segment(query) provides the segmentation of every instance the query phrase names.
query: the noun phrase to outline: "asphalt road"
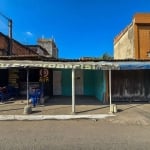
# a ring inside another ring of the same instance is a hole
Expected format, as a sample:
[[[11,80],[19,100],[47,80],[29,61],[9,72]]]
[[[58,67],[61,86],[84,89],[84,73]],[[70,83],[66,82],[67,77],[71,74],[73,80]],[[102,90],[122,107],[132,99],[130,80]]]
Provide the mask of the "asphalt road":
[[[75,120],[59,121],[52,120],[48,121],[0,121],[0,150],[83,150],[125,150],[150,150],[150,126],[136,125],[130,125],[124,124],[124,125],[108,122],[104,120],[95,121],[93,120]]]

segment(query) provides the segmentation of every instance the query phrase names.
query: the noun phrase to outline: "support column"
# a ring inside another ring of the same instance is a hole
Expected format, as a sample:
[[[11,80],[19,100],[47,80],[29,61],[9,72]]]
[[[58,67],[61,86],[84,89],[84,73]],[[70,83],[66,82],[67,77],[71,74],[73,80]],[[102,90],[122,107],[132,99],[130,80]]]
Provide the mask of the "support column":
[[[26,78],[27,84],[27,105],[29,105],[29,69],[27,67],[27,80]]]
[[[27,85],[27,104],[24,108],[24,114],[27,114],[25,115],[30,114],[32,113],[32,109],[30,105],[29,104],[29,68],[27,68],[27,81],[26,79]]]
[[[75,111],[75,71],[76,70],[72,69],[72,112],[74,115]]]
[[[112,102],[111,89],[111,70],[109,70],[109,95],[110,107],[110,114],[112,112],[111,108]]]

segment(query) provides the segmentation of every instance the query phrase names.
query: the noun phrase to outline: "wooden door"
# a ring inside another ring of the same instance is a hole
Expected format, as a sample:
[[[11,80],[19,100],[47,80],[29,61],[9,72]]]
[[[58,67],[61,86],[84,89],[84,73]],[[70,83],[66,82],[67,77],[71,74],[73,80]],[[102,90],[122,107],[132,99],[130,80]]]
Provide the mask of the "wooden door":
[[[61,83],[62,72],[60,71],[53,71],[53,95],[61,95],[62,94]]]
[[[75,91],[76,95],[83,95],[83,70],[76,70],[75,73]]]

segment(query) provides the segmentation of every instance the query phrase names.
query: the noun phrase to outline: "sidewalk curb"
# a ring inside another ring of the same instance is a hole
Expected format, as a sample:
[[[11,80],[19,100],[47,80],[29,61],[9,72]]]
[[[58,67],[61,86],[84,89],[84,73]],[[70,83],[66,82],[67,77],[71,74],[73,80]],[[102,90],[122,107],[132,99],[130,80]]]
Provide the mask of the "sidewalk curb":
[[[24,120],[36,121],[37,119],[37,121],[40,120],[62,120],[77,119],[103,119],[107,117],[113,117],[116,115],[110,114],[96,114],[92,115],[0,115],[0,121],[4,121],[17,120],[23,121]]]

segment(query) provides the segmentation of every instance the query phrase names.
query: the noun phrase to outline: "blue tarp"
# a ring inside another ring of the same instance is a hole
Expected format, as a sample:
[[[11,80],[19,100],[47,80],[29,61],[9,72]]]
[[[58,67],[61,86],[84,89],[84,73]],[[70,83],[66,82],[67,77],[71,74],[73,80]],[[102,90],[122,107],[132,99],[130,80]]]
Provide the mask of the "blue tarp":
[[[118,67],[119,65],[120,70],[137,70],[150,69],[150,62],[118,62]]]

